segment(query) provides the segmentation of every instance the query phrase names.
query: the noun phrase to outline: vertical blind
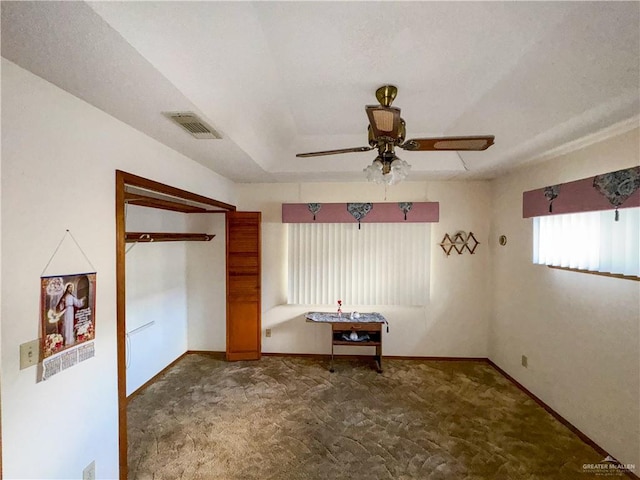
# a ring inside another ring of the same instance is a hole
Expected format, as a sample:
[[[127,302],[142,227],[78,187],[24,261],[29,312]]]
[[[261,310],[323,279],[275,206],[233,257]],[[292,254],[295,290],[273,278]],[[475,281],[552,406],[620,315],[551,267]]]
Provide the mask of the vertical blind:
[[[533,263],[632,276],[640,276],[640,208],[626,208],[619,211],[619,221],[615,221],[614,211],[603,211],[534,217]]]
[[[354,305],[423,305],[428,302],[429,294],[430,247],[430,225],[426,223],[401,224],[387,223],[366,224],[359,230],[357,224],[331,223],[316,224],[312,223],[288,224],[288,304],[318,304],[335,305],[338,300],[342,300],[346,312]]]

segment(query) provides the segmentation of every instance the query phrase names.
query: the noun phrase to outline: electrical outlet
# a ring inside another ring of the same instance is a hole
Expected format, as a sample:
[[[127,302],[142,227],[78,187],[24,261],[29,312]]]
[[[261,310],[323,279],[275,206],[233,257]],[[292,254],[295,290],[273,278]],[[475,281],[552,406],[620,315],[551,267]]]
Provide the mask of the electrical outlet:
[[[92,461],[88,466],[83,469],[82,479],[85,480],[96,480],[95,463],[95,461]]]
[[[265,331],[265,336],[267,337],[271,337],[271,333],[272,333],[270,328],[267,328]]]
[[[37,364],[39,360],[39,340],[37,339],[32,341],[20,345],[20,369],[24,369],[33,365]]]
[[[522,354],[521,362],[522,366],[526,368],[528,367],[528,360],[527,356],[523,355]]]

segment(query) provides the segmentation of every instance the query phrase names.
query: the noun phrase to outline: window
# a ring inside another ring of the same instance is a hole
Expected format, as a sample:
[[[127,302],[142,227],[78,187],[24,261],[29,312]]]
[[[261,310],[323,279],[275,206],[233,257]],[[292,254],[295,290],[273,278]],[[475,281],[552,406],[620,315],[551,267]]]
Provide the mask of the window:
[[[334,305],[340,298],[347,310],[356,305],[423,305],[428,302],[429,294],[430,247],[430,225],[426,223],[375,223],[363,224],[361,230],[356,223],[288,223],[288,304],[317,304]]]
[[[640,208],[627,208],[619,210],[619,221],[615,221],[614,211],[609,210],[603,211],[534,217],[533,263],[539,264],[629,276],[640,276]]]

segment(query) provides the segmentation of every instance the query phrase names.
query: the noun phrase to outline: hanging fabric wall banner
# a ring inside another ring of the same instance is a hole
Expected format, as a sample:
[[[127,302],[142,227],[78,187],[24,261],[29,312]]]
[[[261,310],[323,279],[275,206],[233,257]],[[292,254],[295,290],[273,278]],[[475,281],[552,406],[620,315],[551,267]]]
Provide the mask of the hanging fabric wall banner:
[[[96,288],[96,276],[95,269],[82,249],[69,230],[67,230],[46,265],[40,278],[40,329],[42,369],[42,380],[46,380],[52,376],[82,361],[94,356],[95,320]],[[44,275],[56,256],[62,264],[74,264],[71,253],[59,254],[60,248],[67,237],[71,238],[89,266],[93,271],[85,273],[67,273],[52,275]]]
[[[47,277],[41,277],[41,298],[40,307],[42,342],[42,358],[46,358],[74,346],[95,339],[95,305],[96,273],[91,273],[76,274]]]
[[[439,202],[433,202],[387,202],[380,203],[304,203],[282,204],[282,223],[289,223],[368,223],[414,223],[439,222]]]
[[[523,218],[560,214],[574,213],[636,207],[640,207],[640,166],[621,170],[558,185],[545,187],[523,193]]]

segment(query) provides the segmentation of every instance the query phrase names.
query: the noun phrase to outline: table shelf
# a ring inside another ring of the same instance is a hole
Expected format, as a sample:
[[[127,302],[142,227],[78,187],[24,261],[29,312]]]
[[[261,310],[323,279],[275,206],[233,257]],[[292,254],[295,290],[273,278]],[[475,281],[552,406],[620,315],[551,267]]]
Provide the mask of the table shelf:
[[[339,340],[341,341],[334,340],[332,345],[351,346],[380,346],[382,342],[374,342],[354,341],[349,341]]]
[[[345,339],[344,336],[350,334],[352,330],[341,330],[335,331],[332,332],[332,340],[334,345],[363,346],[381,346],[381,332],[361,330],[357,330],[359,336],[365,334],[370,338],[367,340],[355,340]]]
[[[382,373],[382,335],[381,324],[377,322],[336,322],[331,324],[332,328],[332,359],[330,369],[331,373],[334,371],[333,366],[334,346],[347,346],[376,347],[375,360],[378,373]],[[352,332],[356,332],[360,335],[366,334],[371,338],[367,341],[351,340],[345,340],[343,335],[348,335]]]

